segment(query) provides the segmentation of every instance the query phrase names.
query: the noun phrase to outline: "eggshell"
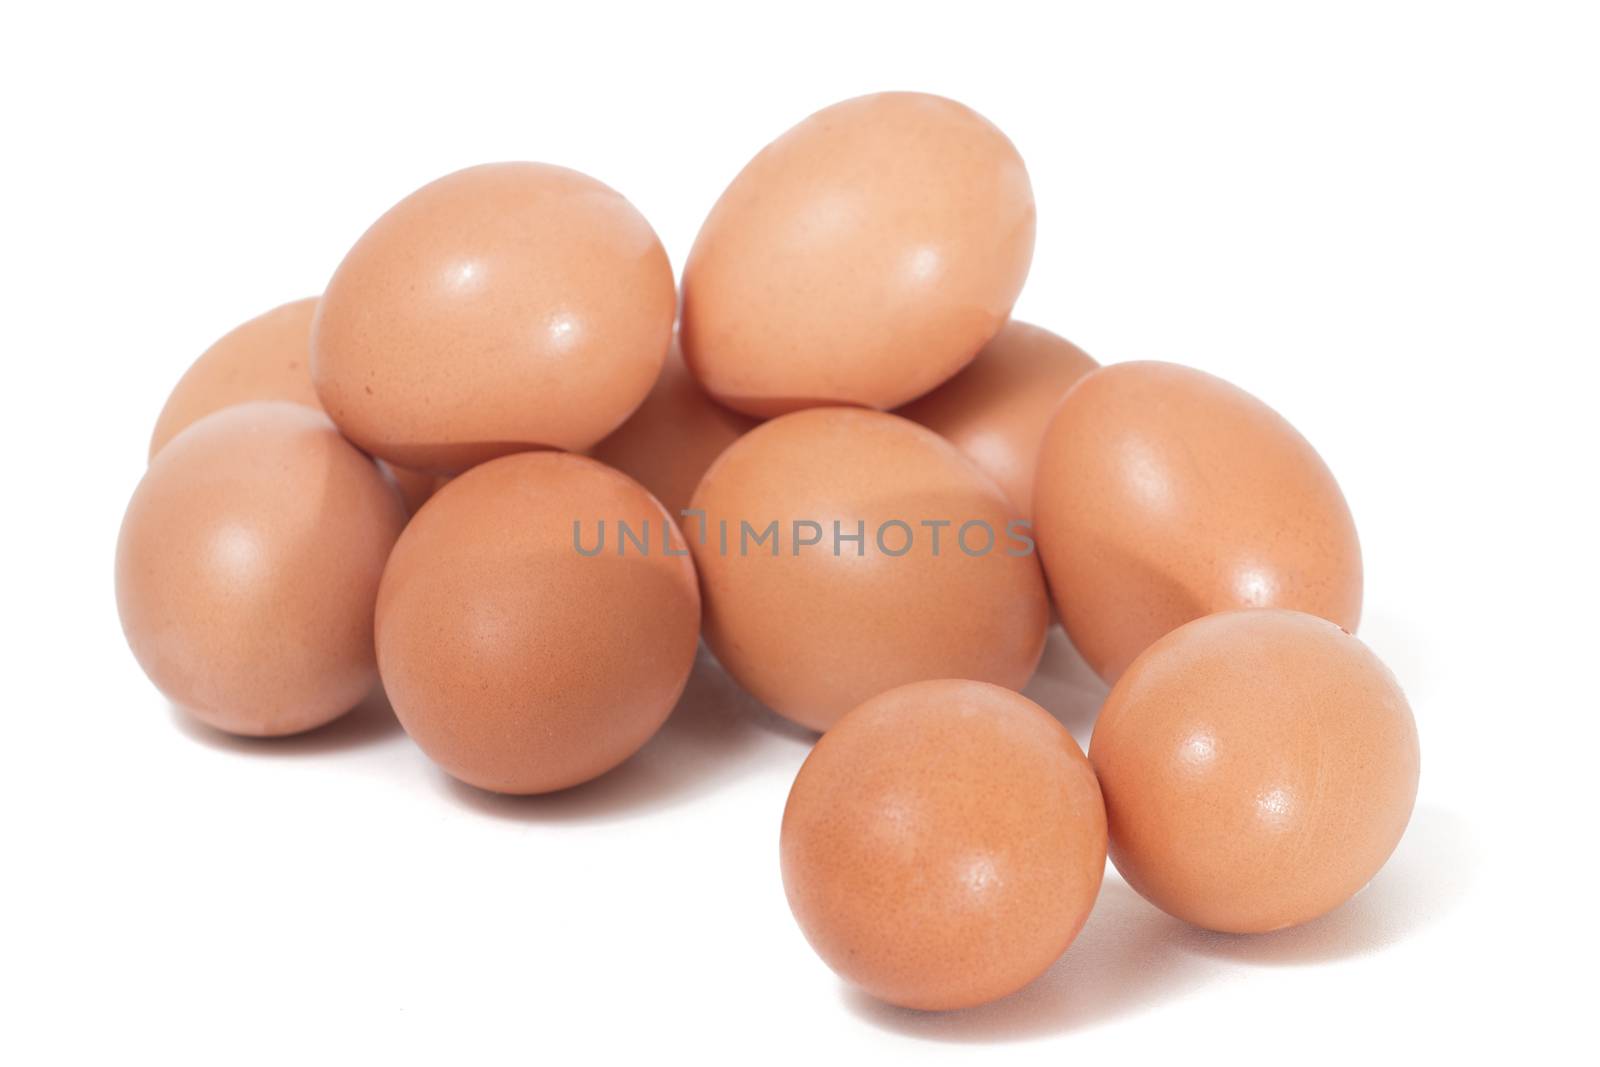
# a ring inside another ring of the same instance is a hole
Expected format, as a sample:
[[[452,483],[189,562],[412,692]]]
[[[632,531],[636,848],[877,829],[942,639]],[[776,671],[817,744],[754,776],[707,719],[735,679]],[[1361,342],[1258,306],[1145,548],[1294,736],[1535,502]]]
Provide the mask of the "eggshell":
[[[1212,615],[1179,628],[1144,651],[1112,690],[1093,731],[1089,755],[1105,792],[1113,863],[1132,887],[1165,911],[1204,928],[1235,933],[1264,932],[1305,922],[1329,912],[1361,889],[1388,859],[1404,832],[1415,800],[1419,770],[1418,740],[1412,713],[1393,675],[1364,644],[1332,623],[1297,611],[1249,610]]]
[[[617,427],[637,407],[655,381],[671,337],[676,302],[671,266],[651,226],[621,195],[593,179],[565,168],[533,163],[500,163],[455,172],[416,191],[379,219],[352,248],[329,283],[312,330],[312,375],[322,405],[351,439],[371,453],[403,466],[450,474],[492,457],[530,448],[586,449]]]
[[[180,378],[159,415],[150,443],[149,455],[152,459],[175,435],[205,415],[232,405],[252,401],[288,401],[321,410],[309,373],[309,339],[311,323],[318,301],[313,297],[284,304],[242,324],[211,345]]]
[[[704,472],[726,447],[758,422],[712,401],[685,367],[675,340],[658,380],[638,410],[622,426],[590,450],[591,456],[631,476],[651,492],[676,520],[680,518]]]
[[[996,486],[939,436],[896,415],[837,407],[792,413],[757,427],[735,442],[713,464],[695,493],[692,506],[705,514],[685,522],[706,595],[705,639],[723,666],[762,703],[797,722],[820,732],[869,696],[908,682],[958,675],[1020,689],[1041,658],[1049,601],[1031,545],[1009,535],[1013,509]],[[963,551],[960,530],[967,523],[987,524],[994,538],[987,542],[981,524],[970,527]],[[773,521],[779,527],[766,545],[753,542]],[[863,534],[861,545],[834,537],[835,525],[846,537]],[[804,546],[814,533],[821,543]]]
[[[369,459],[344,440],[323,413],[286,401],[235,405],[202,418],[176,436],[156,455],[129,503],[116,550],[116,588],[119,613],[130,647],[148,676],[171,700],[211,725],[235,734],[273,736],[305,731],[334,719],[359,702],[377,682],[372,633],[374,605],[385,560],[406,519],[398,496]]]
[[[1284,607],[1320,615],[1354,631],[1359,620],[1362,595],[1361,553],[1354,523],[1335,479],[1310,444],[1274,411],[1241,389],[1201,371],[1166,363],[1140,362],[1108,366],[1084,377],[1062,400],[1041,444],[1034,498],[1036,538],[1054,601],[1072,641],[1099,675],[1112,682],[1149,643],[1193,618],[1237,607]]]
[[[318,300],[313,297],[285,304],[239,326],[212,345],[188,369],[173,390],[159,416],[148,451],[151,459],[171,438],[205,415],[232,405],[256,401],[284,401],[323,411],[311,381],[309,365],[310,331]],[[379,466],[399,488],[408,513],[413,513],[444,480],[435,474],[403,469],[380,461]]]
[[[528,453],[492,460],[450,481],[416,514],[392,554],[379,595],[376,624],[378,660],[386,689],[400,722],[428,756],[456,778],[484,789],[519,794],[550,792],[594,778],[622,762],[649,739],[667,717],[687,681],[697,646],[700,605],[694,570],[681,535],[658,502],[633,480],[589,458],[559,453]],[[615,535],[618,520],[646,535],[644,550]],[[606,529],[603,551],[589,557],[578,549],[595,547],[601,521]]]
[[[1034,244],[1035,206],[1026,170],[1012,142],[981,116],[954,101],[919,93],[884,93],[848,100],[814,114],[762,150],[732,182],[707,217],[684,267],[682,341],[689,367],[717,400],[752,415],[767,416],[831,403],[893,408],[939,385],[969,362],[1005,321],[1026,277]]]
[[[1107,819],[1093,771],[1067,730],[1037,705],[1012,691],[977,681],[939,680],[909,684],[876,696],[848,713],[823,736],[798,773],[784,814],[781,836],[782,875],[791,909],[811,945],[835,972],[877,998],[906,1007],[937,1011],[977,1005],[1015,992],[1046,970],[1078,934],[1097,896],[1107,857]]]
[[[929,428],[952,442],[1004,491],[1024,517],[1032,516],[1032,498],[1038,453],[1050,419],[1066,390],[1099,365],[1076,345],[1044,329],[1012,319],[981,351],[969,366],[936,390],[900,409],[897,413]]]

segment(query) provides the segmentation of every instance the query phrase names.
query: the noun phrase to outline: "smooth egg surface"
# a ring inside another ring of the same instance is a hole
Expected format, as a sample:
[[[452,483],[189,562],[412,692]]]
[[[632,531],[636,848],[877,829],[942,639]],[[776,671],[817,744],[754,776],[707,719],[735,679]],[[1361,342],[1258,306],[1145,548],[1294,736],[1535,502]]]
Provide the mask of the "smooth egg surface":
[[[288,401],[321,410],[309,372],[309,343],[311,323],[319,300],[313,297],[284,304],[242,324],[215,342],[190,366],[173,389],[158,418],[148,449],[152,459],[176,434],[204,416],[231,405],[254,401]]]
[[[650,225],[622,195],[579,172],[539,163],[501,163],[473,167],[436,180],[395,205],[356,242],[329,282],[312,330],[312,375],[322,405],[351,439],[372,454],[406,467],[450,474],[497,455],[535,448],[585,450],[620,425],[645,397],[657,377],[672,334],[676,293],[668,258]]]
[[[407,518],[398,495],[370,460],[347,442],[323,413],[292,402],[258,402],[232,406],[202,418],[175,436],[154,458],[128,505],[116,551],[116,588],[119,613],[131,650],[150,679],[173,702],[215,728],[242,735],[271,736],[296,733],[330,722],[364,698],[378,681],[373,643],[374,604],[386,559]]]
[[[1011,319],[964,370],[932,392],[899,409],[897,413],[931,429],[952,442],[999,485],[1025,517],[1031,517],[1033,488],[1040,445],[1051,417],[1064,394],[1099,364],[1074,344],[1042,328]]]
[[[1016,511],[994,484],[939,435],[895,415],[859,409],[825,408],[792,413],[756,427],[732,444],[709,469],[692,499],[698,514],[684,523],[706,596],[705,639],[726,670],[768,708],[819,732],[867,697],[904,683],[954,675],[1021,688],[1041,658],[1049,601],[1031,542],[1010,527]]]
[[[652,493],[675,519],[681,519],[703,474],[727,446],[757,424],[757,420],[715,403],[686,369],[675,340],[656,385],[628,421],[589,451],[590,455],[632,477]]]
[[[919,93],[884,93],[847,100],[812,115],[763,149],[730,184],[705,221],[685,264],[681,334],[686,361],[717,400],[754,416],[772,416],[805,407],[844,404],[888,409],[933,389],[967,364],[1004,323],[1028,273],[1035,235],[1035,206],[1026,168],[1012,143],[987,120],[955,101]]]
[[[1265,932],[1309,921],[1342,904],[1371,880],[1398,844],[1410,817],[1417,791],[1420,757],[1413,714],[1393,675],[1363,643],[1333,623],[1304,613],[1280,610],[1245,610],[1212,615],[1189,623],[1162,638],[1137,658],[1112,690],[1094,727],[1089,753],[1104,793],[1109,818],[1111,858],[1130,886],[1165,911],[1203,928],[1234,933]]]
[[[1313,447],[1284,419],[1254,396],[1208,373],[1168,363],[1136,362],[1110,365],[1087,375],[1062,398],[1041,444],[1034,492],[1035,532],[1056,608],[1073,643],[1102,678],[1112,683],[1140,652],[1166,633],[1196,617],[1238,607],[1284,607],[1320,615],[1355,631],[1363,597],[1361,552],[1354,521],[1335,479]]]
[[[454,777],[485,790],[516,794],[544,793],[587,781],[619,764],[644,744],[667,718],[687,681],[698,643],[700,600],[693,566],[679,530],[656,500],[633,480],[590,458],[544,451],[492,459],[447,483],[415,516],[391,555],[377,602],[377,657],[386,691],[403,726],[428,756]],[[621,535],[624,523],[637,541]]]
[[[796,777],[783,817],[780,848],[783,883],[792,910],[809,943],[835,972],[877,998],[906,1007],[938,1011],[973,1006],[1013,993],[1045,971],[1077,936],[1098,894],[1107,857],[1107,820],[1095,775],[1069,732],[1039,706],[1011,690],[979,682],[935,679],[892,689],[850,711],[822,737]]]

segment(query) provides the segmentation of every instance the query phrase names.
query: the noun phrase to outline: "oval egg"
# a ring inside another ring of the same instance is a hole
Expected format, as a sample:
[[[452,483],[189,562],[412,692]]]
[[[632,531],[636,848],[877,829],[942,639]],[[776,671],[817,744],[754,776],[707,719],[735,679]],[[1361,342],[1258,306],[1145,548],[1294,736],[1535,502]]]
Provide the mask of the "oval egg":
[[[1004,322],[1028,272],[1034,243],[1035,207],[1026,168],[1012,143],[986,119],[954,101],[921,93],[883,93],[847,100],[812,115],[762,150],[731,183],[702,225],[684,268],[682,342],[688,366],[716,399],[735,409],[764,418],[805,407],[841,404],[890,409],[934,388],[969,362]]]
[[[848,713],[821,738],[796,777],[785,809],[780,840],[783,883],[793,914],[814,949],[835,972],[872,995],[896,1005],[932,1011],[968,1007],[1013,993],[1046,970],[1077,936],[1098,894],[1106,861],[1106,814],[1093,771],[1067,730],[1039,706],[1010,690],[976,681],[937,680],[905,685],[874,697]]]
[[[497,455],[537,448],[583,450],[613,431],[639,405],[655,381],[671,338],[676,299],[671,267],[655,232],[627,199],[596,180],[566,168],[534,163],[501,163],[474,167],[443,177],[408,196],[373,224],[349,252],[327,286],[312,332],[312,374],[322,405],[350,438],[372,454],[403,466],[450,474]]]
[[[1354,631],[1359,620],[1362,595],[1361,553],[1353,518],[1333,476],[1311,445],[1272,409],[1241,389],[1204,372],[1168,363],[1138,362],[1110,365],[1085,376],[1060,402],[1041,445],[1034,493],[1035,533],[1056,608],[1073,643],[1102,678],[1112,682],[1151,642],[1193,618],[1237,607],[1285,607],[1320,615]]]
[[[895,415],[858,409],[824,408],[793,413],[758,426],[731,445],[711,467],[692,498],[698,514],[685,523],[706,596],[705,640],[727,671],[765,705],[812,730],[825,730],[852,706],[895,685],[956,675],[1018,688],[1028,681],[1042,653],[1049,603],[1031,542],[1011,526],[1015,511],[998,488],[942,437]]]
[[[398,719],[427,755],[457,779],[487,790],[515,794],[544,793],[585,782],[624,761],[652,736],[668,716],[688,680],[698,642],[700,602],[695,573],[681,534],[659,503],[634,481],[594,460],[564,453],[540,452],[508,456],[481,464],[449,482],[414,517],[391,555],[378,599],[375,636],[382,679]],[[626,540],[618,525],[625,522],[637,541]]]
[[[1094,727],[1089,756],[1101,782],[1110,819],[1110,857],[1131,887],[1168,913],[1208,929],[1236,933],[1265,932],[1309,921],[1337,907],[1369,882],[1396,847],[1408,822],[1417,792],[1420,761],[1416,728],[1408,703],[1391,673],[1364,644],[1332,623],[1303,613],[1278,610],[1247,610],[1210,615],[1174,630],[1139,656],[1113,688]]]
[[[388,554],[406,520],[398,495],[369,459],[349,444],[322,413],[290,402],[258,402],[229,407],[202,418],[172,439],[154,458],[128,505],[116,549],[117,606],[130,649],[154,684],[175,703],[214,727],[239,735],[276,736],[308,730],[338,717],[365,697],[377,681],[372,632],[378,585]]]

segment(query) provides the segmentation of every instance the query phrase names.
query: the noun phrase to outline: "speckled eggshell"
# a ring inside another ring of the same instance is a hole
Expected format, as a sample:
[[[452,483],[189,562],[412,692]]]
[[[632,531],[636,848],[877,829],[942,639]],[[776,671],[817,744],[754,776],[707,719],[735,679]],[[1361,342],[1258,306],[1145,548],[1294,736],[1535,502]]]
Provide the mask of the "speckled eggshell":
[[[372,636],[375,599],[387,556],[406,520],[398,495],[370,461],[341,436],[324,414],[288,401],[240,404],[208,415],[176,435],[154,458],[127,508],[116,551],[116,590],[119,613],[131,650],[148,676],[170,700],[216,728],[240,735],[272,736],[296,733],[330,722],[364,698],[378,682]]]
[[[323,406],[351,439],[375,456],[408,467],[450,474],[495,456],[532,448],[587,449],[621,424],[646,396],[659,371],[672,334],[676,293],[668,258],[650,225],[620,194],[582,173],[538,163],[499,163],[461,170],[421,188],[383,215],[351,249],[327,287],[313,327],[312,377]]]
[[[704,513],[703,541],[699,517],[685,522],[706,595],[705,639],[726,670],[767,707],[813,730],[826,730],[845,712],[872,695],[905,683],[954,675],[1021,688],[1041,658],[1049,604],[1036,558],[1022,542],[1007,536],[1014,510],[999,489],[942,437],[895,415],[858,409],[832,408],[800,411],[765,423],[740,438],[713,464],[695,493],[693,507]],[[795,548],[794,521],[813,521],[821,527],[822,544]],[[777,549],[744,541],[742,522],[758,534],[777,520]],[[986,522],[995,535],[989,551],[981,525],[967,531],[970,554],[959,547],[959,526]],[[864,532],[863,546],[833,540],[833,523],[845,534]],[[925,521],[945,521],[937,556]],[[876,534],[891,519],[906,523],[912,534],[888,526],[881,545]],[[728,551],[722,551],[722,522],[729,530]]]
[[[1094,728],[1089,754],[1105,793],[1113,862],[1132,888],[1172,915],[1208,929],[1237,933],[1265,932],[1309,921],[1337,907],[1368,883],[1395,849],[1409,820],[1418,786],[1419,748],[1412,712],[1393,675],[1364,644],[1332,623],[1300,612],[1249,609],[1209,616],[1174,630],[1138,657],[1111,692]]]
[[[321,410],[309,373],[309,340],[311,323],[318,301],[315,297],[284,304],[242,324],[215,342],[193,363],[176,384],[158,418],[148,449],[152,459],[175,435],[205,415],[232,405],[252,401],[288,401]]]
[[[1136,362],[1108,366],[1087,375],[1062,399],[1041,444],[1034,496],[1035,534],[1056,607],[1072,641],[1092,667],[1110,683],[1153,641],[1191,619],[1218,611],[1251,607],[1284,607],[1320,615],[1354,631],[1359,620],[1362,597],[1361,552],[1353,519],[1336,481],[1314,449],[1288,422],[1252,395],[1210,374],[1169,363]]]
[[[713,402],[685,367],[675,341],[657,382],[638,410],[622,426],[590,450],[590,455],[636,479],[660,501],[674,518],[679,520],[704,472],[728,445],[757,424],[756,420]]]
[[[680,533],[659,503],[634,481],[590,458],[544,451],[503,457],[474,468],[445,485],[414,517],[391,556],[377,603],[377,652],[384,685],[401,724],[429,757],[457,779],[487,790],[516,794],[545,793],[587,781],[616,766],[640,748],[666,720],[687,680],[697,648],[700,604],[693,566]],[[625,521],[636,534],[647,529],[647,552],[617,537],[616,522]],[[581,555],[578,546],[602,549],[596,556]],[[606,528],[603,544],[596,533],[602,520]]]
[[[921,93],[884,93],[847,100],[812,115],[762,150],[732,182],[707,217],[684,267],[682,340],[689,367],[717,400],[752,415],[769,416],[811,406],[846,404],[888,409],[933,389],[967,364],[1004,323],[1026,277],[1033,250],[1036,211],[1026,168],[1012,143],[984,118],[954,101]]]
[[[900,409],[897,413],[937,432],[951,442],[1001,487],[1025,518],[1032,516],[1032,495],[1040,444],[1056,407],[1068,389],[1099,364],[1073,343],[1041,328],[1012,319],[981,351],[969,366],[936,390]]]
[[[839,975],[877,998],[905,1007],[935,1011],[975,1006],[1015,992],[1046,970],[1074,940],[1091,910],[1103,878],[1107,845],[1106,815],[1093,771],[1067,730],[1037,705],[1013,691],[980,682],[937,679],[900,687],[870,699],[846,715],[823,736],[798,773],[784,814],[780,846],[783,881],[792,911],[813,948]]]

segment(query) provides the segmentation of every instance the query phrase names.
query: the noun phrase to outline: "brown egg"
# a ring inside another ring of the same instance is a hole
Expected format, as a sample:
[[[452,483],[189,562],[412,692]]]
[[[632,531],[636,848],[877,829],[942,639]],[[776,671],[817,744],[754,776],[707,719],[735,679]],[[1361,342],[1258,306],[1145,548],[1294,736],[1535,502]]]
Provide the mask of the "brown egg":
[[[307,298],[278,307],[236,328],[211,346],[184,374],[169,397],[159,417],[148,451],[151,459],[172,437],[205,415],[236,404],[258,401],[289,401],[319,411],[323,410],[311,381],[309,366],[310,330],[318,298]],[[437,475],[400,468],[380,461],[379,468],[388,474],[401,493],[408,513],[414,513],[444,479]]]
[[[231,405],[253,401],[288,401],[321,410],[309,374],[309,340],[311,323],[318,301],[313,297],[284,304],[235,328],[208,348],[183,375],[171,393],[157,421],[148,450],[152,459],[176,434],[204,416]]]
[[[431,759],[460,780],[496,792],[523,794],[550,792],[594,778],[625,760],[648,740],[667,718],[687,680],[697,648],[700,603],[693,566],[679,531],[656,500],[629,478],[587,457],[549,452],[514,455],[487,462],[450,481],[416,514],[392,554],[380,591],[376,624],[378,659],[386,691],[403,726]],[[618,530],[626,522],[634,540]]]
[[[1091,910],[1103,877],[1107,845],[1106,815],[1094,773],[1068,731],[1039,706],[1010,690],[977,681],[939,680],[909,684],[876,696],[848,713],[823,736],[800,770],[788,800],[781,831],[782,875],[790,906],[805,936],[826,963],[848,981],[889,1003],[926,1010],[956,1009],[988,1002],[1018,990],[1046,970],[1074,939]]]
[[[1163,910],[1204,928],[1240,933],[1269,931],[1316,919],[1351,897],[1375,875],[1399,842],[1415,802],[1419,770],[1418,740],[1411,711],[1393,675],[1365,645],[1333,623],[1307,614],[1281,610],[1246,610],[1212,615],[1176,629],[1143,652],[1112,690],[1093,731],[1089,755],[1105,792],[1113,863],[1132,887]]]
[[[882,93],[845,101],[814,114],[762,150],[729,185],[704,223],[684,268],[682,340],[688,365],[716,399],[751,415],[768,416],[806,407],[839,403],[891,409],[935,387],[968,363],[1005,321],[1028,272],[1034,243],[1035,207],[1026,169],[1010,140],[981,116],[954,101],[919,93]]]
[[[686,369],[675,340],[656,385],[629,420],[589,452],[592,456],[637,480],[660,501],[674,518],[679,520],[703,474],[727,446],[757,424],[755,420],[713,402]]]
[[[929,428],[952,442],[1005,492],[1025,518],[1032,516],[1032,496],[1039,448],[1052,414],[1068,388],[1099,365],[1078,347],[1045,329],[1012,320],[983,348],[973,362],[944,385],[899,410],[899,414]]]
[[[290,402],[258,402],[229,407],[201,419],[172,439],[153,460],[129,504],[117,546],[116,587],[119,612],[130,647],[145,672],[167,697],[214,727],[236,734],[274,736],[305,731],[334,719],[359,702],[377,682],[372,633],[374,606],[386,558],[406,519],[398,496],[369,459],[349,444],[322,413]]]
[[[1356,529],[1339,486],[1315,450],[1280,415],[1237,387],[1197,370],[1166,363],[1138,362],[1109,366],[1087,375],[1063,398],[1041,445],[1034,497],[1035,534],[1056,607],[1074,644],[1100,676],[1111,682],[1153,641],[1191,619],[1218,611],[1250,607],[1285,607],[1321,615],[1353,631],[1359,622],[1363,569]]]
[[[811,729],[825,730],[854,705],[893,686],[938,677],[963,676],[1020,689],[1040,659],[1048,617],[1048,597],[1026,531],[1011,527],[1015,512],[996,486],[939,436],[896,415],[834,407],[797,412],[758,426],[730,446],[707,472],[692,502],[705,515],[684,522],[699,567],[706,604],[704,638],[727,671],[768,707]]]
[[[323,405],[345,433],[366,451],[403,466],[450,474],[492,457],[531,448],[586,449],[624,422],[656,381],[671,335],[676,298],[670,263],[650,225],[621,195],[593,179],[565,168],[533,163],[502,163],[475,167],[443,177],[408,196],[372,225],[346,256],[329,283],[312,330],[312,375]]]

